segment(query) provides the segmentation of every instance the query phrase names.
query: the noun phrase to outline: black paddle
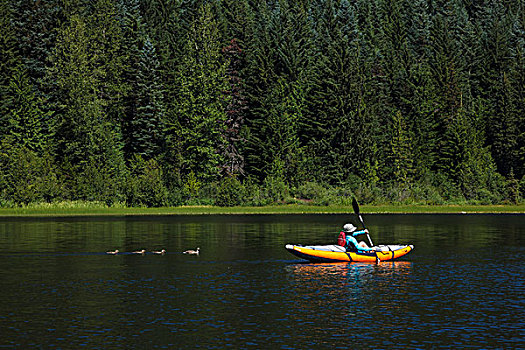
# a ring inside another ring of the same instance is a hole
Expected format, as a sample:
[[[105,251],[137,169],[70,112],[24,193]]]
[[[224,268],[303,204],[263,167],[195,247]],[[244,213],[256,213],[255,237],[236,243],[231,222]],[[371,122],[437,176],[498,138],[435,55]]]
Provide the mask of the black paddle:
[[[357,201],[354,196],[352,203],[352,204],[354,211],[359,218],[360,221],[364,229],[366,229],[366,227],[364,223],[364,221],[361,215],[360,216],[360,211],[359,206]],[[367,232],[367,236],[370,243],[371,247],[373,247],[373,244],[370,237],[368,233]]]

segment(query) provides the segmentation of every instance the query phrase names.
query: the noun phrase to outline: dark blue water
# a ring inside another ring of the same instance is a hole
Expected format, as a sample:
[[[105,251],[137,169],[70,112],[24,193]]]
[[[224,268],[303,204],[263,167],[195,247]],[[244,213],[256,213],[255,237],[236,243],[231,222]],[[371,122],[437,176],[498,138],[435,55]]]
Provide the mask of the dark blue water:
[[[294,257],[283,248],[286,243],[318,244],[335,243],[340,228],[350,217],[339,215],[281,216],[212,216],[46,219],[0,219],[0,348],[26,349],[31,348],[97,349],[158,348],[254,349],[363,348],[386,349],[396,348],[447,349],[474,348],[525,348],[525,267],[525,215],[364,215],[373,240],[376,244],[411,243],[416,249],[400,261],[377,264],[352,263],[310,264]],[[115,249],[126,251],[162,249],[169,251],[166,255],[105,255],[105,251]],[[181,251],[201,247],[201,256],[184,256]]]

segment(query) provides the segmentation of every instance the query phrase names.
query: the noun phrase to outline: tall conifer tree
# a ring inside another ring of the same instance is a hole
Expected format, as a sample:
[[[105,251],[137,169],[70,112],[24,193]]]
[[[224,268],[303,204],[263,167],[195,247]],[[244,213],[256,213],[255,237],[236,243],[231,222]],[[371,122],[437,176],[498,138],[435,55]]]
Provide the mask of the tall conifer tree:
[[[224,93],[228,88],[228,81],[226,73],[226,64],[220,52],[221,48],[217,23],[209,5],[203,5],[199,10],[197,19],[190,29],[184,55],[176,79],[178,90],[175,95],[177,109],[176,119],[171,119],[167,121],[168,132],[173,144],[180,146],[182,176],[186,177],[192,174],[200,181],[211,181],[216,178],[223,160],[219,152],[220,145],[224,142],[223,137],[225,128],[227,97]]]
[[[69,181],[70,195],[78,198],[111,201],[118,199],[120,191],[119,184],[122,179],[123,161],[119,139],[121,135],[105,112],[105,102],[101,96],[105,67],[99,62],[100,56],[94,53],[98,44],[95,39],[98,35],[96,31],[105,29],[95,25],[90,17],[73,13],[59,31],[56,49],[52,57],[53,66],[49,73],[57,85],[57,100],[61,108],[56,115],[56,133],[55,146],[56,152]]]

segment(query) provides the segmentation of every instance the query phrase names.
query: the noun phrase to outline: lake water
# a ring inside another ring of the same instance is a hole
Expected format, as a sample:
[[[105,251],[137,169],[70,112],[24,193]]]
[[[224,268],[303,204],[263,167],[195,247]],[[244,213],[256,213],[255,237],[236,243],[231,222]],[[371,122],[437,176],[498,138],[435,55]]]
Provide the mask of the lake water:
[[[364,218],[375,244],[407,243],[416,245],[414,251],[398,261],[377,264],[353,263],[311,264],[295,257],[284,249],[285,244],[334,244],[341,227],[353,217],[348,215],[193,216],[0,219],[0,348],[126,349],[131,348],[280,349],[417,348],[426,349],[495,348],[508,349],[525,348],[525,215],[368,215]],[[167,249],[166,255],[106,255],[104,251],[116,249],[127,252],[141,249],[152,250]],[[200,256],[182,255],[182,250],[201,248]]]

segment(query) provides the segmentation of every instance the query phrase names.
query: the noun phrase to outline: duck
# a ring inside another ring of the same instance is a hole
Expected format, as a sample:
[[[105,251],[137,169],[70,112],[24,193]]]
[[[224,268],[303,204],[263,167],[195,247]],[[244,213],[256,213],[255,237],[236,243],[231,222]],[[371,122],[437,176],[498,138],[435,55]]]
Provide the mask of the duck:
[[[141,250],[132,252],[134,253],[132,254],[139,254],[144,255],[146,251],[143,249]]]
[[[111,251],[107,251],[106,254],[117,255],[119,252],[118,248],[117,250]]]
[[[153,254],[158,254],[163,255],[167,252],[165,251],[167,250],[163,249],[159,251],[152,251]]]
[[[187,250],[182,253],[184,254],[195,255],[199,255],[200,248],[198,246],[196,250]]]

